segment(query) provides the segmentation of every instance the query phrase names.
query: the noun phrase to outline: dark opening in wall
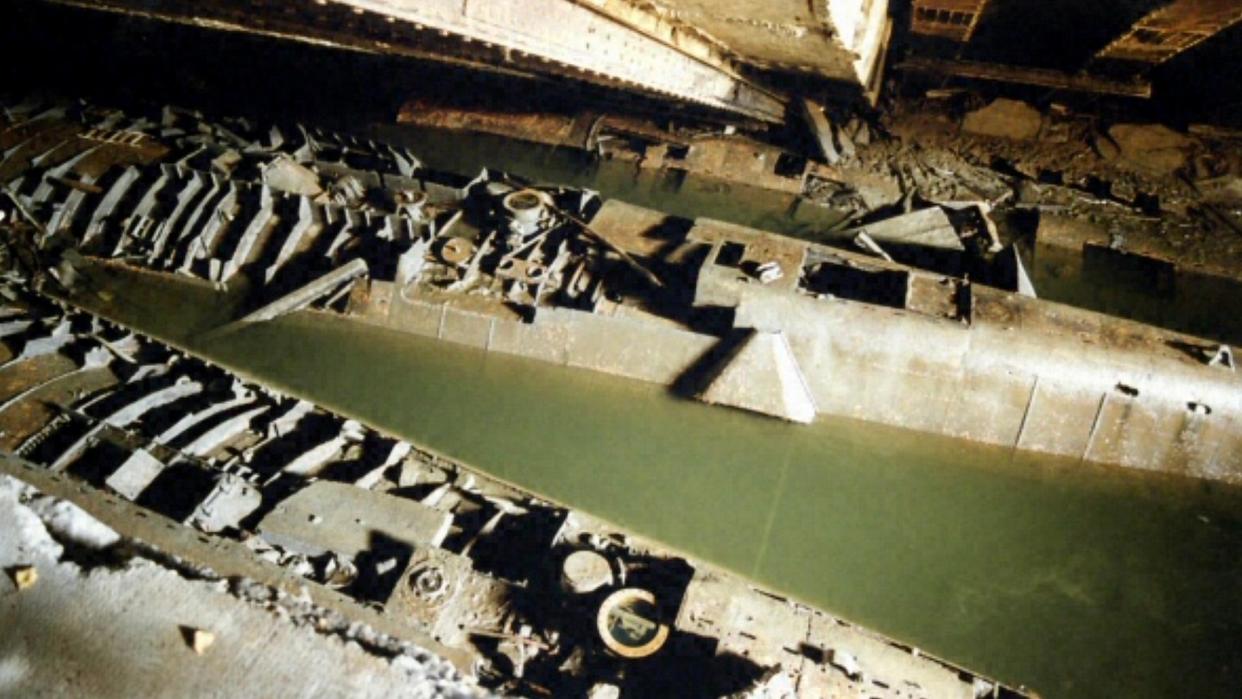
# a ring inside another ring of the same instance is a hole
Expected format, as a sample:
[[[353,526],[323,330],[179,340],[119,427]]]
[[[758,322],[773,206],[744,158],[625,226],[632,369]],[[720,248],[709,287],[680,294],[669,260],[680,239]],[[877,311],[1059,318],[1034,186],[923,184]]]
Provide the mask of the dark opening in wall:
[[[717,254],[715,261],[717,265],[734,268],[739,267],[745,253],[746,245],[730,241],[725,241]]]
[[[812,267],[806,276],[805,288],[813,293],[828,294],[835,297],[896,308],[905,308],[909,283],[909,275],[906,271],[890,270],[867,270],[823,261]]]
[[[774,171],[778,176],[795,178],[800,176],[805,172],[807,163],[807,158],[790,152],[782,152],[775,163]]]

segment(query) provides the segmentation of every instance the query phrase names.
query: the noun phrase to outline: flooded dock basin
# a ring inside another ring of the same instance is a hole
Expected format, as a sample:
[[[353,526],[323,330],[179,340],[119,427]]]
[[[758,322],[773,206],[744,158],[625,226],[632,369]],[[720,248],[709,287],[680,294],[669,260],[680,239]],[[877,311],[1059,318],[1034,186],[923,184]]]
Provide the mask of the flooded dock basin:
[[[80,302],[115,318],[203,353],[224,365],[464,461],[509,482],[564,502],[933,653],[956,658],[1008,682],[1027,684],[1045,696],[1228,696],[1238,677],[1234,641],[1242,627],[1242,492],[1235,488],[1015,452],[858,422],[822,418],[810,426],[797,426],[676,398],[660,387],[404,335],[315,312],[298,313],[196,345],[194,338],[229,316],[229,304],[204,286],[174,283],[152,275],[111,270],[91,276],[101,287]]]

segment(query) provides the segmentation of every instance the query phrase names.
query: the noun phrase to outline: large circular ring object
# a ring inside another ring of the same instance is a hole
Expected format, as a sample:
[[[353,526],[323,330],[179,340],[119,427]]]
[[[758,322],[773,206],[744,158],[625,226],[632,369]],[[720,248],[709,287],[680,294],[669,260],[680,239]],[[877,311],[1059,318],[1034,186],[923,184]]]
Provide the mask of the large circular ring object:
[[[531,189],[523,189],[506,194],[501,202],[504,207],[514,219],[524,224],[530,224],[538,221],[547,205],[551,203],[548,195],[540,191]]]
[[[466,263],[473,255],[475,251],[475,245],[470,241],[464,238],[448,238],[441,246],[439,254],[442,260],[451,265],[461,265]]]
[[[649,591],[636,588],[624,588],[608,596],[600,607],[597,619],[597,629],[607,649],[622,657],[632,659],[646,658],[659,651],[668,639],[669,627],[659,621],[659,613],[654,595]]]
[[[610,564],[604,556],[594,550],[585,549],[576,551],[567,556],[562,565],[562,583],[567,590],[576,594],[588,594],[613,583],[613,576]]]

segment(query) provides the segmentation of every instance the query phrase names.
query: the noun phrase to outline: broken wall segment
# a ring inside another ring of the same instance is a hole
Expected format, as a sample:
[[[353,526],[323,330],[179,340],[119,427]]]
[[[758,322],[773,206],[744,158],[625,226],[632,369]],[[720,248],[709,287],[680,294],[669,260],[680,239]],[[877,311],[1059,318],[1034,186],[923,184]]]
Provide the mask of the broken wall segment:
[[[1242,316],[1238,299],[1242,289],[1242,242],[1218,235],[1183,235],[1181,239],[1133,226],[1122,226],[1043,212],[1036,229],[1032,272],[1049,280],[1050,285],[1065,284],[1059,295],[1086,294],[1112,302],[1115,313],[1228,344],[1242,342]],[[1072,295],[1064,302],[1077,303]],[[1126,303],[1131,296],[1139,301]]]
[[[412,3],[387,0],[334,0],[319,3],[298,2],[298,12],[260,12],[265,22],[256,25],[254,3],[228,1],[188,6],[163,5],[156,9],[135,0],[109,0],[85,3],[80,0],[57,0],[65,4],[224,30],[241,32],[393,55],[467,65],[508,75],[557,76],[685,102],[725,114],[772,122],[781,121],[784,109],[783,98],[741,76],[719,46],[703,40],[687,28],[676,28],[638,6],[627,3],[607,3],[613,7],[549,0],[486,0],[465,5],[449,0]]]

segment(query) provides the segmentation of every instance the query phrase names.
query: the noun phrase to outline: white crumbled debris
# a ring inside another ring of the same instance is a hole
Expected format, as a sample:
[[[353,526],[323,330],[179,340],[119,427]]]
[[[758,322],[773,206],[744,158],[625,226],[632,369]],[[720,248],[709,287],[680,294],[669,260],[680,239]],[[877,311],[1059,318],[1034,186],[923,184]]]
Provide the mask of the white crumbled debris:
[[[63,549],[56,540],[68,541],[81,546],[100,549],[106,548],[121,540],[117,533],[72,503],[44,495],[19,480],[6,476],[0,476],[0,502],[25,505],[16,509],[15,514],[19,524],[18,539],[25,545],[58,557]]]
[[[19,591],[25,590],[34,586],[38,580],[38,569],[34,566],[21,566],[13,569],[12,574],[13,581]]]
[[[58,539],[62,541],[67,540],[82,546],[98,549],[106,548],[120,541],[120,535],[72,503],[41,495],[25,503],[43,522],[49,531]]]
[[[216,637],[213,632],[202,629],[192,629],[189,633],[189,645],[196,655],[203,655],[214,644]]]
[[[29,508],[20,506],[21,499],[37,496],[36,491],[20,481],[7,476],[0,476],[0,506],[12,509],[16,525],[12,533],[19,552],[27,555],[42,554],[50,558],[58,558],[64,550],[50,535],[41,519]]]

